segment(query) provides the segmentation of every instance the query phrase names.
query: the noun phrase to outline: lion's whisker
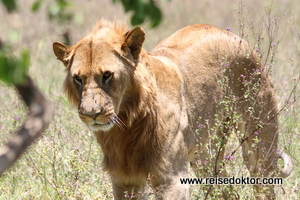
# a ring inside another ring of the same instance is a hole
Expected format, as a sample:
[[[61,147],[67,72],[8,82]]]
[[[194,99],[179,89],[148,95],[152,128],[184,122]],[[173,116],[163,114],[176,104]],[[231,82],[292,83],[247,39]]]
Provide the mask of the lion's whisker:
[[[126,126],[123,122],[118,116],[117,119],[116,123],[121,130],[124,131],[126,130]]]
[[[126,127],[126,124],[115,114],[116,117],[118,121],[122,126]]]
[[[126,126],[122,120],[115,114],[114,114],[110,116],[110,122],[114,123],[123,131],[125,131],[126,127]]]

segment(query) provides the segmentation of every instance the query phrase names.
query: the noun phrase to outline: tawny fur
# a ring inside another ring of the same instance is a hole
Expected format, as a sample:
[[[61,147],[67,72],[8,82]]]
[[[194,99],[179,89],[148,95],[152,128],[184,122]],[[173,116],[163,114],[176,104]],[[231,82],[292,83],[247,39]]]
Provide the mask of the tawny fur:
[[[277,109],[272,82],[266,70],[251,46],[245,41],[230,32],[207,25],[196,24],[182,29],[178,31],[158,44],[151,53],[147,53],[142,47],[145,37],[144,31],[140,28],[136,28],[130,31],[121,23],[101,20],[88,35],[73,46],[69,46],[56,42],[53,46],[54,52],[58,59],[64,63],[67,74],[64,84],[64,89],[72,103],[78,107],[79,116],[94,132],[104,154],[103,167],[110,174],[113,185],[115,199],[123,199],[125,192],[132,193],[138,198],[147,198],[146,194],[143,194],[147,181],[156,193],[157,198],[172,199],[188,199],[188,185],[180,185],[179,178],[188,177],[188,163],[191,162],[199,176],[212,175],[207,173],[211,168],[203,171],[199,170],[199,164],[209,156],[204,151],[205,145],[210,139],[209,134],[216,134],[220,137],[221,132],[212,133],[210,128],[215,126],[217,113],[219,121],[226,121],[232,113],[223,113],[220,103],[228,91],[235,98],[234,103],[235,110],[241,117],[241,138],[248,138],[243,144],[243,156],[252,176],[271,176],[276,170],[278,132]],[[244,97],[248,86],[244,83],[247,79],[257,86],[258,90],[253,92],[253,103]],[[253,138],[258,138],[266,144],[267,152],[253,146]],[[264,197],[274,197],[273,188],[269,186]],[[217,159],[221,164],[225,152],[221,152]],[[250,106],[254,106],[254,112],[247,111]],[[259,131],[259,136],[252,133]],[[258,171],[259,167],[265,170]],[[257,124],[263,125],[257,128]],[[199,131],[196,135],[195,129]],[[256,187],[258,193],[260,188]],[[248,153],[253,150],[253,154]]]

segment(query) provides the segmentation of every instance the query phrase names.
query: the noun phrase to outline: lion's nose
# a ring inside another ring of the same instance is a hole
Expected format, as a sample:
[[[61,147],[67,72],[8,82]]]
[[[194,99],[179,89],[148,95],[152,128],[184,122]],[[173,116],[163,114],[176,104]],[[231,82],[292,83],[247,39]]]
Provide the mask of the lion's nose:
[[[91,110],[82,109],[78,109],[78,113],[82,115],[84,115],[90,118],[96,119],[99,114],[100,116],[101,112],[100,110],[89,109]]]
[[[83,104],[80,105],[78,109],[79,114],[80,114],[90,117],[88,118],[92,118],[94,119],[99,115],[101,114],[102,110],[100,107],[96,106],[92,106],[88,104],[83,103]]]
[[[96,120],[97,116],[101,113],[91,114],[81,113],[79,114],[85,115],[85,116],[94,120]]]
[[[93,95],[87,95],[83,97],[82,98],[80,104],[78,108],[78,112],[83,115],[85,115],[91,118],[94,118],[103,112],[103,108],[99,105],[99,103]]]

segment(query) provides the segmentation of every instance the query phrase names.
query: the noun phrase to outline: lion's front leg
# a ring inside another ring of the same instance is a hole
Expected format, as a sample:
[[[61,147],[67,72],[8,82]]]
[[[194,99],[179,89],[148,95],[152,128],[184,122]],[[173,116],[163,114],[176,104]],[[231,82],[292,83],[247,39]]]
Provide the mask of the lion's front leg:
[[[187,184],[181,184],[180,179],[181,178],[185,178],[189,177],[188,168],[188,162],[178,160],[173,163],[174,164],[172,168],[168,169],[170,170],[166,172],[165,171],[164,176],[152,176],[148,178],[148,183],[151,188],[152,188],[153,192],[155,195],[156,199],[168,199],[185,200],[189,199],[189,185]],[[177,165],[177,161],[179,165],[180,161],[181,169],[179,170],[175,168],[173,168]]]
[[[144,182],[145,183],[133,184],[127,184],[119,182],[117,181],[119,180],[114,180],[112,179],[113,192],[114,198],[115,200],[132,199],[148,199],[148,195],[149,194],[145,193],[146,182],[146,178]]]

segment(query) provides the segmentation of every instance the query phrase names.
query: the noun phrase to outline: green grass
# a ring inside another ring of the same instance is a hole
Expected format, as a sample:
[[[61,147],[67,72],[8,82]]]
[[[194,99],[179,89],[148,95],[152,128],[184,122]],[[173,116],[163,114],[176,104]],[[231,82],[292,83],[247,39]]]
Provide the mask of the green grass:
[[[30,74],[55,107],[55,115],[51,124],[40,139],[34,143],[15,165],[0,177],[0,199],[106,199],[112,199],[112,191],[108,175],[101,170],[102,153],[93,135],[78,118],[76,109],[70,106],[66,98],[62,93],[62,87],[64,76],[64,68],[60,62],[56,60],[52,52],[52,42],[57,41],[62,41],[62,34],[65,29],[69,30],[73,43],[85,35],[97,21],[102,17],[109,19],[125,19],[129,22],[129,15],[124,13],[120,5],[113,5],[109,0],[99,3],[101,1],[76,1],[72,9],[76,14],[74,23],[60,25],[47,21],[42,9],[36,14],[31,14],[27,1],[20,1],[20,13],[9,15],[0,7],[0,38],[4,41],[10,41],[14,43],[16,53],[25,47],[29,48],[31,55]],[[270,28],[278,28],[277,33],[270,42],[277,45],[273,50],[274,60],[268,59],[267,64],[271,66],[279,109],[285,106],[286,101],[292,101],[300,96],[299,86],[292,92],[295,84],[300,74],[299,59],[300,49],[299,45],[300,37],[300,4],[298,0],[285,0],[263,1],[255,0],[244,1],[244,5],[239,4],[239,1],[213,1],[174,0],[161,3],[166,18],[157,29],[149,30],[147,24],[142,26],[146,31],[145,49],[151,50],[160,40],[186,25],[197,23],[207,23],[224,29],[230,27],[232,32],[239,34],[245,33],[244,38],[248,40],[256,47],[258,35],[264,37],[260,42],[260,52],[264,61],[266,57],[269,43],[268,32],[268,23]],[[279,199],[300,199],[300,177],[299,158],[300,145],[299,100],[285,108],[280,115],[280,138],[279,147],[284,149],[291,156],[294,166],[294,170],[291,176],[284,180],[284,185],[275,187]],[[0,144],[4,144],[25,118],[26,110],[13,89],[0,82]],[[226,166],[231,176],[249,176],[241,158],[241,152],[237,151],[233,161]],[[253,195],[252,186],[237,186],[237,190],[240,191],[241,199],[251,199]],[[191,199],[204,199],[203,187],[193,186],[191,190]],[[230,147],[236,146],[236,138],[230,138]],[[17,31],[19,36],[9,37],[13,31]],[[271,8],[271,15],[266,11]]]

